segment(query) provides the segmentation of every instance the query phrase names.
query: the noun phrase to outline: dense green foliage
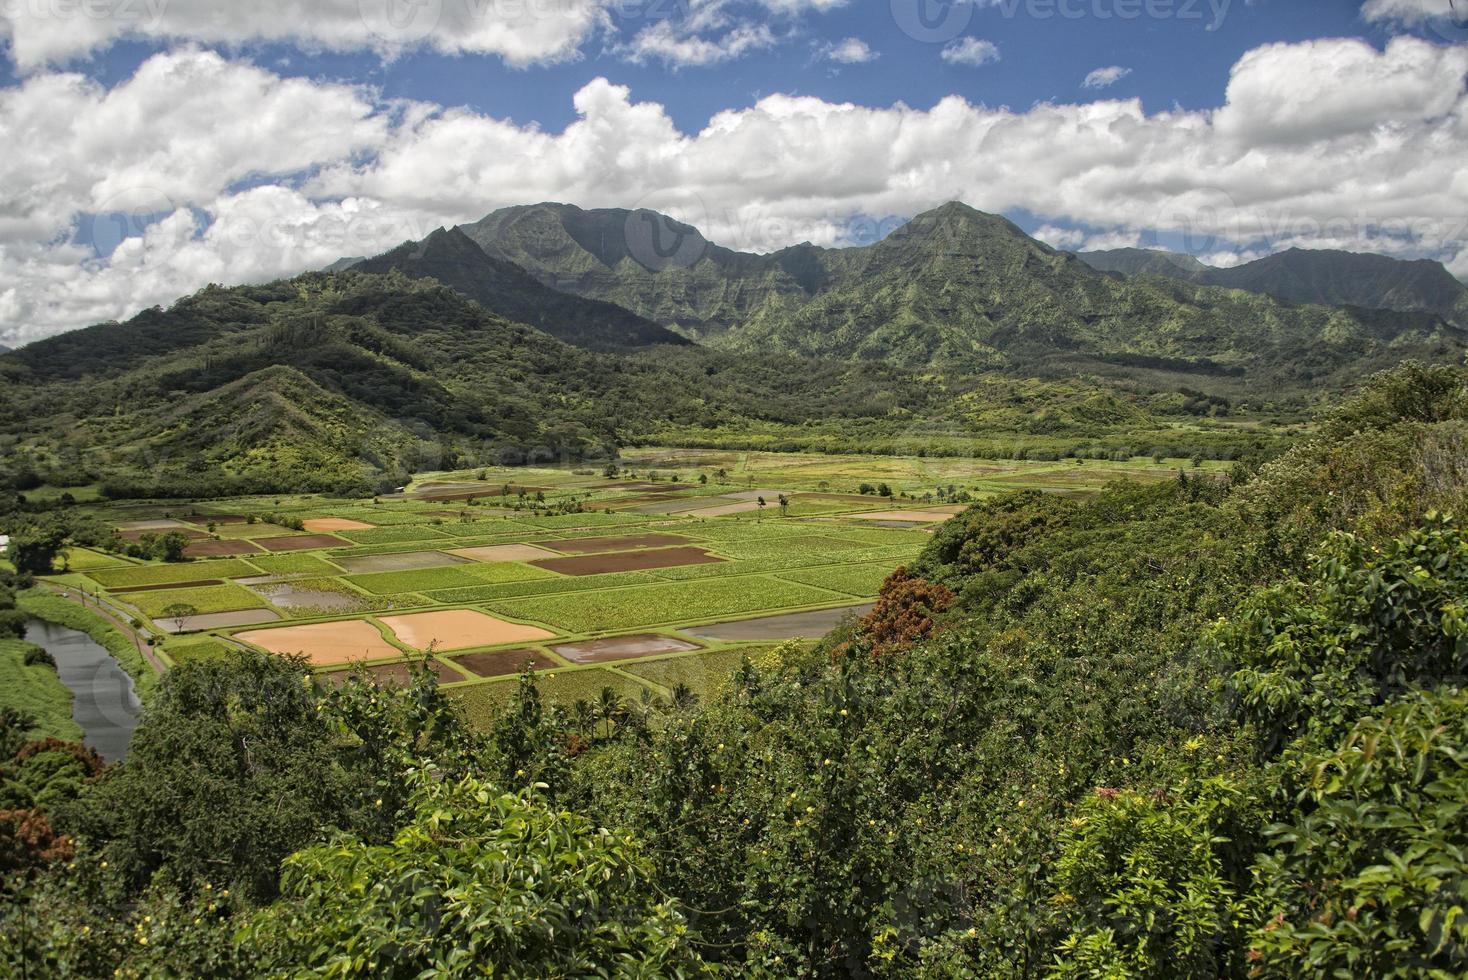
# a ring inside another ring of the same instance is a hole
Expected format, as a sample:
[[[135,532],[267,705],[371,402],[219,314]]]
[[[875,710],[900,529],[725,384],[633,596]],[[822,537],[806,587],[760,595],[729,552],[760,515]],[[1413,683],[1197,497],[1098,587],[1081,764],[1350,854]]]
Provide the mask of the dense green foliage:
[[[1468,810],[1465,596],[1468,532],[1456,517],[1468,502],[1468,377],[1461,370],[1408,367],[1379,379],[1320,422],[1321,435],[1260,469],[1149,486],[1115,484],[1088,500],[1021,494],[981,502],[942,530],[917,562],[887,583],[878,609],[811,648],[792,643],[742,662],[722,695],[631,701],[611,686],[571,707],[547,707],[531,674],[483,733],[467,731],[424,673],[408,691],[381,691],[356,683],[324,695],[290,661],[237,656],[187,665],[167,677],[138,734],[136,756],[51,814],[60,833],[78,833],[72,866],[52,865],[6,913],[3,956],[81,973],[462,976],[478,965],[534,975],[668,975],[1006,977],[1460,976],[1468,966]]]
[[[650,888],[651,870],[629,837],[600,832],[584,817],[548,809],[530,794],[518,799],[480,781],[440,782],[438,773],[424,773],[412,799],[413,815],[386,846],[373,846],[354,840],[326,844],[291,856],[284,869],[285,899],[254,922],[246,941],[259,952],[261,972],[283,976],[352,976],[401,978],[484,975],[588,976],[619,966],[629,974],[674,978],[706,974],[675,908],[656,899]]]

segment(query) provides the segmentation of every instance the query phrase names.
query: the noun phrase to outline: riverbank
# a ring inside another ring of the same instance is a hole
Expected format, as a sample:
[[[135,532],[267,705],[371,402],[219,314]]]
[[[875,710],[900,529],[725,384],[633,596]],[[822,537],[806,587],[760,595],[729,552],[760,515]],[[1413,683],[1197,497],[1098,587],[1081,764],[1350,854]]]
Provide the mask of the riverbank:
[[[36,723],[29,733],[32,738],[54,737],[70,741],[81,740],[82,729],[73,719],[73,694],[62,682],[56,669],[45,663],[25,664],[27,654],[37,649],[36,645],[24,640],[0,639],[0,706],[17,709],[34,718]]]
[[[146,703],[164,670],[163,665],[147,646],[142,636],[117,616],[105,610],[82,605],[81,600],[41,589],[32,589],[17,597],[18,607],[35,618],[83,632],[107,650],[133,679],[138,696]]]

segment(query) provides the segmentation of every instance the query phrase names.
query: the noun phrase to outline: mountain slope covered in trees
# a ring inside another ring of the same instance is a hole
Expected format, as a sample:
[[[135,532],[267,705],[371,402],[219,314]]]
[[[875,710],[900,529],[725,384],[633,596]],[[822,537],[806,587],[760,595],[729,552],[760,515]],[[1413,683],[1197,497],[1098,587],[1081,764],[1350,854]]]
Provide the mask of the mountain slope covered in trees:
[[[422,241],[408,243],[374,258],[352,264],[353,271],[377,275],[396,270],[414,278],[433,278],[479,304],[489,312],[515,322],[531,325],[568,344],[592,350],[625,351],[658,344],[685,345],[690,342],[680,335],[613,304],[550,289],[515,264],[490,257],[459,229],[439,229]]]

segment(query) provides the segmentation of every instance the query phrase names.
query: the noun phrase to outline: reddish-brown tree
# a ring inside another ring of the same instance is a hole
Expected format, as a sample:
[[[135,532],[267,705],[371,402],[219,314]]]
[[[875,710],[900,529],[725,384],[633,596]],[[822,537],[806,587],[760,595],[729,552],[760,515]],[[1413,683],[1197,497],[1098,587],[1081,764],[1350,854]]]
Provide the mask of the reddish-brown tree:
[[[0,873],[7,874],[27,870],[52,861],[68,859],[73,855],[72,841],[68,836],[57,834],[44,813],[38,810],[0,810]]]
[[[900,567],[882,585],[875,608],[858,623],[857,636],[867,641],[872,657],[879,658],[908,649],[930,635],[936,625],[936,617],[948,609],[957,596],[944,585],[909,576],[905,567]]]

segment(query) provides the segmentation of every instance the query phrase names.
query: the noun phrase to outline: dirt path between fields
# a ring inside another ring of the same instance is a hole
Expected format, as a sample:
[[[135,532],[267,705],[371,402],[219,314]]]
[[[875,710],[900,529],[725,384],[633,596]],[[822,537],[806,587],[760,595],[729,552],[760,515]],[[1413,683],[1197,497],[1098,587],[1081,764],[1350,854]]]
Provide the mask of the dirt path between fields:
[[[147,634],[132,627],[124,613],[106,601],[67,586],[41,583],[47,590],[66,598],[77,602],[85,609],[99,616],[132,641],[134,645],[153,668],[156,675],[161,676],[167,669],[144,639]]]

